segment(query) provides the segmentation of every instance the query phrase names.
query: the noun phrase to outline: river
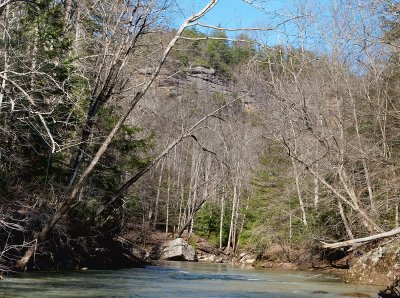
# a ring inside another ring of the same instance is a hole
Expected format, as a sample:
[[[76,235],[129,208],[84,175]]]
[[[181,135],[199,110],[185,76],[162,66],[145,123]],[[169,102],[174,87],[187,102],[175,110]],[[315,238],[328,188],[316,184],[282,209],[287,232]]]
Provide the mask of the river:
[[[281,298],[294,297],[350,297],[360,292],[377,298],[377,287],[351,285],[345,283],[335,276],[312,272],[242,269],[224,264],[215,264],[180,262],[170,262],[161,267],[155,266],[118,270],[63,272],[43,272],[19,274],[0,282],[0,297],[38,297],[42,298],[51,297],[163,297],[266,297]],[[369,297],[367,295],[354,297]]]

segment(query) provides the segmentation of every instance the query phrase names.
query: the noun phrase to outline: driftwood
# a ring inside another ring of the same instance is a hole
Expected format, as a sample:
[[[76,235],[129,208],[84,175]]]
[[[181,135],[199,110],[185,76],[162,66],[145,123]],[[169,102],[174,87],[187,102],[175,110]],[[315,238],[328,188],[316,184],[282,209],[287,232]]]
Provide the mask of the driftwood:
[[[332,249],[335,248],[339,248],[349,246],[360,245],[365,244],[371,241],[390,237],[400,234],[400,227],[399,227],[390,231],[381,233],[366,237],[354,239],[349,240],[341,242],[329,243],[323,242],[321,241],[323,245],[321,246],[324,248],[328,248]]]
[[[384,298],[389,298],[400,297],[400,280],[396,280],[391,286],[387,287],[388,288],[384,290],[379,292],[379,297]]]

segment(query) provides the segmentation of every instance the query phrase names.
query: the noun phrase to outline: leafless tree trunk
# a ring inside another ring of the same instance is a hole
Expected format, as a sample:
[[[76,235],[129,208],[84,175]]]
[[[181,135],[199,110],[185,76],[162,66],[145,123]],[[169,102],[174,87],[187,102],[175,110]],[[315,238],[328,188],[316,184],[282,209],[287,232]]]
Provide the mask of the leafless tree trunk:
[[[369,199],[372,212],[376,213],[376,210],[374,200],[371,183],[369,170],[367,164],[366,158],[363,156],[361,159],[364,171],[365,181],[366,181]],[[351,101],[354,120],[354,125],[356,133],[359,148],[364,151],[364,149],[362,144],[361,137],[359,129],[359,122],[357,114],[356,105],[354,97],[350,87],[349,85],[348,91]]]
[[[225,188],[223,184],[222,188],[221,203],[220,220],[219,238],[219,248],[222,249],[223,239],[223,226],[225,207]]]
[[[99,215],[103,213],[106,209],[109,206],[113,203],[124,193],[128,190],[130,186],[136,182],[145,174],[158,162],[165,156],[177,145],[187,138],[192,137],[192,134],[198,129],[201,124],[214,115],[228,106],[237,101],[240,97],[229,102],[206,115],[194,124],[185,132],[184,132],[179,136],[172,142],[156,157],[145,167],[132,177],[125,182],[115,193],[113,197],[103,206],[99,207],[96,214]]]
[[[347,220],[343,207],[342,203],[339,199],[338,202],[338,206],[341,217],[346,230],[346,232],[348,236],[350,239],[354,239],[354,237]]]
[[[317,209],[318,209],[319,201],[319,182],[317,178],[315,176],[314,178],[314,208]],[[318,175],[319,168],[319,164],[317,160],[315,163],[315,171]],[[317,143],[316,150],[316,156],[319,156],[319,147]]]
[[[239,248],[240,239],[240,235],[241,235],[243,231],[246,218],[246,214],[244,214],[243,213],[241,222],[240,226],[240,230],[239,228],[237,235],[237,240],[235,249],[235,253],[237,253]],[[248,205],[246,202],[245,210],[247,211],[249,206]],[[248,198],[247,199],[248,201]]]
[[[234,181],[233,190],[232,209],[231,214],[230,227],[228,236],[228,240],[227,244],[226,249],[229,253],[230,248],[234,249],[233,245],[234,241],[233,241],[235,225],[236,208],[237,204],[237,199],[238,201],[237,194],[237,186],[236,181]]]
[[[165,231],[166,235],[168,235],[169,229],[170,208],[171,186],[171,171],[175,169],[176,169],[177,149],[175,145],[173,158],[172,165],[172,170],[171,167],[168,171],[167,184],[167,191],[166,210],[166,224]],[[177,186],[179,187],[180,173],[180,169],[178,168]]]
[[[137,92],[131,101],[128,109],[124,112],[115,125],[92,159],[75,184],[71,186],[70,190],[61,206],[38,234],[36,238],[37,240],[36,244],[26,251],[23,257],[16,263],[16,268],[20,270],[24,270],[31,259],[35,251],[38,244],[45,240],[49,233],[57,223],[70,209],[75,203],[78,192],[92,172],[94,168],[107,149],[109,145],[123,124],[139,102],[147,92],[157,77],[169,54],[173,47],[184,31],[188,26],[202,17],[215,6],[218,0],[212,0],[199,12],[191,16],[185,20],[177,32],[174,38],[170,42],[166,48],[159,63],[153,72],[150,78],[144,85],[141,91]]]
[[[5,17],[3,32],[3,38],[2,36],[3,42],[3,47],[4,55],[3,53],[4,65],[4,77],[1,81],[0,100],[0,114],[2,108],[6,85],[8,68],[9,68],[8,62],[9,38],[9,34],[8,29],[9,31],[8,24],[8,16],[9,12],[8,10],[8,6],[7,6],[3,9],[5,9],[5,14],[4,19]]]
[[[159,202],[161,190],[162,183],[163,173],[165,162],[165,158],[162,158],[161,161],[161,166],[160,173],[159,177],[158,184],[157,192],[155,201],[154,218],[153,226],[155,227],[157,223],[159,210],[158,211],[159,206]]]
[[[296,163],[297,162],[293,159],[295,158],[291,158],[293,169],[293,173],[295,180],[296,190],[299,202],[299,204],[302,216],[302,221],[305,226],[307,226],[307,221],[306,212],[302,196],[300,186],[299,175]]]

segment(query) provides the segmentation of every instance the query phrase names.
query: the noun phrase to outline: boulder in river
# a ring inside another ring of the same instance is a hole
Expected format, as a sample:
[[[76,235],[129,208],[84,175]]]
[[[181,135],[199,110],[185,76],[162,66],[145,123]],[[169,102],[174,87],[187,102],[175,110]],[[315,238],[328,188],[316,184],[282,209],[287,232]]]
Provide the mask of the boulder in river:
[[[191,246],[188,242],[181,238],[178,238],[164,243],[161,249],[161,254],[160,259],[168,260],[183,261],[197,261],[197,257],[196,252],[193,246]]]

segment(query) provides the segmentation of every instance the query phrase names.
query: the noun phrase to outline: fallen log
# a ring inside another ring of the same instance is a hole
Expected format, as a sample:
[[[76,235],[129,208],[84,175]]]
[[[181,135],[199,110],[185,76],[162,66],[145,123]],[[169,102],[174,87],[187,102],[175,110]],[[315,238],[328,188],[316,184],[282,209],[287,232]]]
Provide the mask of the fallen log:
[[[386,288],[386,289],[379,292],[379,297],[384,298],[389,298],[400,297],[400,280],[395,280],[392,285]]]
[[[331,243],[322,242],[322,247],[325,248],[330,248],[330,249],[356,245],[365,244],[371,241],[390,237],[400,234],[400,227],[399,227],[390,231],[381,233],[366,237],[348,240],[346,241]]]

